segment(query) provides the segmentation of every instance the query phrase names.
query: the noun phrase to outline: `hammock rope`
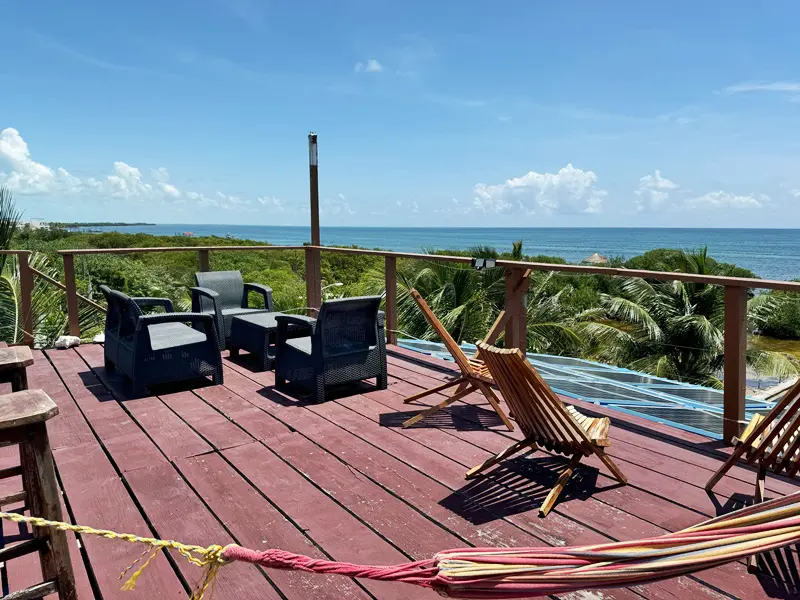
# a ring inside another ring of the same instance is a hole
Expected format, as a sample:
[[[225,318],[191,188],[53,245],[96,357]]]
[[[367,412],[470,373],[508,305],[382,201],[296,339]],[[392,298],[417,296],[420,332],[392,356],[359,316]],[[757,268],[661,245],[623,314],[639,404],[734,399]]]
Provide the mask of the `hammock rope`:
[[[403,583],[432,588],[445,597],[475,599],[512,599],[582,590],[645,584],[695,572],[800,542],[800,491],[790,495],[741,509],[677,532],[646,539],[571,547],[491,548],[465,548],[443,551],[426,560],[383,566],[362,565],[314,558],[278,549],[256,551],[233,544],[227,546],[213,545],[206,547],[121,533],[0,511],[0,518],[35,526],[115,539],[148,546],[141,556],[122,572],[121,579],[138,566],[123,585],[124,590],[134,590],[137,579],[158,553],[166,549],[176,550],[190,563],[205,570],[192,595],[192,600],[202,600],[213,586],[220,568],[232,562],[244,562],[271,569],[293,570]]]

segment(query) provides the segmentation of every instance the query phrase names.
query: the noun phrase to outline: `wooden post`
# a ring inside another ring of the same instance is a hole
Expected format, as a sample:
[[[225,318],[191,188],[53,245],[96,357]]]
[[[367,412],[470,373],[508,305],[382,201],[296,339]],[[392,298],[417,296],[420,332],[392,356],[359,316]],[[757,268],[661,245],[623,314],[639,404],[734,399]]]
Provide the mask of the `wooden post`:
[[[725,286],[724,291],[725,308],[724,321],[724,409],[723,436],[726,441],[730,442],[733,437],[738,437],[742,432],[745,412],[746,366],[747,331],[747,288],[743,287]]]
[[[22,316],[23,338],[24,343],[32,348],[34,343],[33,329],[32,296],[34,283],[33,274],[29,266],[29,251],[24,251],[17,254],[18,261],[21,293],[21,306]]]
[[[396,267],[396,257],[387,255],[385,258],[385,288],[386,292],[385,305],[385,325],[386,329],[387,343],[392,344],[397,344],[397,290]]]
[[[524,280],[528,278],[529,273],[520,269],[505,268],[505,297],[504,312],[508,315],[505,326],[505,348],[518,348],[525,352],[527,347],[526,332],[526,315],[524,303],[525,293],[527,289]]]
[[[310,215],[311,237],[311,246],[316,247],[321,245],[319,217],[318,151],[317,142],[317,134],[312,132],[308,134],[309,152]],[[319,309],[322,303],[321,276],[321,267],[320,252],[318,248],[306,248],[306,286],[307,304],[310,309]],[[309,316],[316,316],[316,311],[309,309]]]
[[[311,237],[311,246],[317,246],[321,245],[320,234],[319,211],[319,193],[318,170],[318,157],[317,134],[313,132],[308,134],[309,148],[310,201]]]
[[[210,272],[210,259],[208,250],[198,250],[198,264],[200,272]]]
[[[310,309],[319,309],[322,303],[321,278],[320,252],[318,248],[308,247],[305,250],[306,274],[306,287],[307,305],[309,309],[309,316],[316,316],[316,310]]]
[[[69,329],[70,335],[76,336],[80,336],[80,330],[78,310],[78,306],[77,289],[74,270],[74,254],[62,254],[63,258],[64,273],[67,301],[67,306]]]

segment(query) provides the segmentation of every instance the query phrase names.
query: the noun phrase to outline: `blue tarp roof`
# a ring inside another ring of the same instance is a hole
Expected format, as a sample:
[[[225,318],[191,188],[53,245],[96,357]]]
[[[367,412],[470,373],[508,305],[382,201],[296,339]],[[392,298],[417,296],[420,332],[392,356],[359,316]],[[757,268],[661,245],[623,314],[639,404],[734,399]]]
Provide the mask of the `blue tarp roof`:
[[[608,407],[654,421],[715,438],[722,439],[723,407],[723,391],[679,382],[579,358],[527,353],[528,360],[534,365],[554,391],[565,396]],[[402,339],[397,343],[402,347],[448,360],[453,360],[441,343],[409,339]],[[772,408],[773,403],[749,397],[746,402],[747,420],[755,412],[765,412]],[[461,344],[467,354],[473,353],[478,349],[472,344]]]

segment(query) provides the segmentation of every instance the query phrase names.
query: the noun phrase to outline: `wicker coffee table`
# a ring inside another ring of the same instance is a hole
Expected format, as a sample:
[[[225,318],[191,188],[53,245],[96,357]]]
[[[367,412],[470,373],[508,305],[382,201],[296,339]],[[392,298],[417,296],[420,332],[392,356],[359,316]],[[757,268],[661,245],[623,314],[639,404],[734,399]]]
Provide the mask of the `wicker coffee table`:
[[[233,358],[239,355],[239,349],[259,356],[262,368],[267,371],[272,367],[274,360],[274,347],[277,328],[276,316],[284,314],[279,312],[268,312],[237,316],[231,320],[230,354]],[[308,331],[304,327],[290,326],[289,337],[302,337],[308,335]]]

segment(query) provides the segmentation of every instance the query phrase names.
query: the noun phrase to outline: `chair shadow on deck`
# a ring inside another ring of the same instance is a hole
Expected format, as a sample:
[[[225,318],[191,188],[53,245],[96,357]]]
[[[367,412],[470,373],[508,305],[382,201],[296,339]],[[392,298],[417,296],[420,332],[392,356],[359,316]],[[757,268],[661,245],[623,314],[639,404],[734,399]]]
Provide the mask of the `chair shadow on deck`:
[[[133,401],[140,398],[134,397],[131,382],[117,371],[110,371],[102,367],[98,367],[93,370],[82,372],[78,374],[86,389],[92,393],[100,402],[113,401]],[[189,391],[215,385],[208,379],[202,376],[202,378],[185,380],[173,383],[156,385],[152,386],[144,398],[163,395],[185,391]]]
[[[497,519],[537,510],[545,499],[568,462],[563,458],[541,453],[529,453],[505,461],[493,469],[474,479],[439,502],[444,507],[476,525],[481,525]],[[621,487],[619,483],[598,487],[598,468],[579,464],[555,507],[573,500],[586,500],[599,491]]]
[[[454,404],[428,416],[424,419],[414,424],[410,428],[428,428],[451,429],[459,431],[470,431],[488,429],[498,426],[504,426],[503,422],[494,410],[483,408],[479,406],[468,404]],[[380,418],[380,425],[384,427],[400,428],[406,420],[419,413],[419,409],[408,411],[381,413]]]
[[[265,387],[258,392],[261,396],[279,405],[297,407],[308,406],[317,404],[312,393],[301,387],[289,382],[279,389],[272,385]],[[363,381],[358,381],[349,383],[326,387],[325,402],[330,402],[375,391],[376,385]]]
[[[779,599],[800,598],[800,543],[758,555],[756,561],[758,569],[754,576],[758,578],[766,597]],[[726,514],[753,504],[753,496],[741,493],[735,493],[722,505],[714,493],[709,493],[714,503],[718,515]],[[773,499],[767,496],[766,500]]]

